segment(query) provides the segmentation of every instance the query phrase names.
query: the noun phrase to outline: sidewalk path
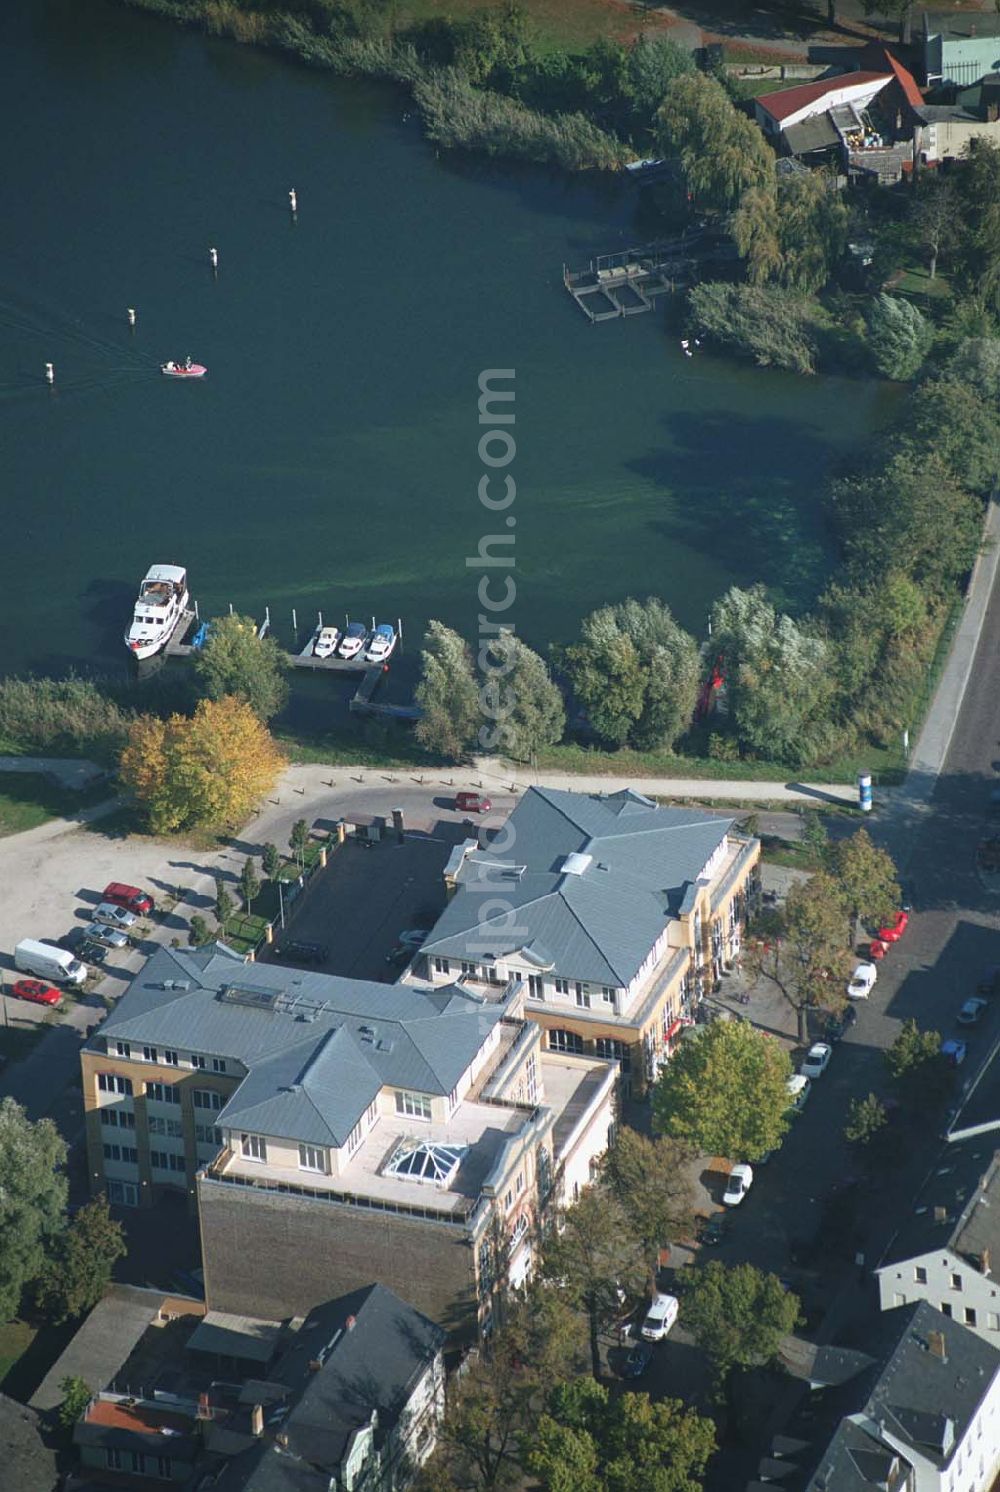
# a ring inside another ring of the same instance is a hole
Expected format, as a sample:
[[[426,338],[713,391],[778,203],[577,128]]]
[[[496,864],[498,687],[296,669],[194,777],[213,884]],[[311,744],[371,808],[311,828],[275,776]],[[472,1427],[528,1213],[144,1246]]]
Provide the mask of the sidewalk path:
[[[489,758],[475,759],[471,775],[475,780],[470,786],[513,789],[519,793],[534,785],[590,793],[612,793],[627,788],[650,797],[752,802],[810,803],[816,805],[828,802],[857,807],[857,789],[854,785],[718,779],[692,779],[665,777],[617,776],[544,771],[533,772]]]
[[[81,791],[108,774],[102,768],[89,760],[68,758],[0,755],[0,773],[39,774],[55,779],[62,787],[77,791]]]
[[[964,612],[921,730],[904,784],[892,794],[880,823],[900,869],[905,869],[920,830],[931,814],[931,802],[949,752],[994,591],[1000,560],[1000,491],[989,505],[985,524],[983,548],[974,565],[966,597]]]

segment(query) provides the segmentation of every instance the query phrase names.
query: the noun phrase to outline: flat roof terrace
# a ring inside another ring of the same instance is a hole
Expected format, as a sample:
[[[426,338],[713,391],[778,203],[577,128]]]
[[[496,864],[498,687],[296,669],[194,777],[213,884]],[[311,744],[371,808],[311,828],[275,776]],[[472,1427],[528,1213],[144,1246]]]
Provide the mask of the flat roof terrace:
[[[207,1170],[210,1176],[273,1189],[306,1190],[313,1195],[328,1194],[331,1200],[365,1200],[390,1206],[451,1214],[456,1222],[473,1210],[507,1143],[532,1125],[533,1117],[526,1109],[464,1101],[446,1123],[423,1122],[405,1115],[382,1114],[339,1177],[249,1160],[226,1149]],[[445,1184],[386,1173],[385,1168],[403,1142],[465,1148],[457,1169]]]

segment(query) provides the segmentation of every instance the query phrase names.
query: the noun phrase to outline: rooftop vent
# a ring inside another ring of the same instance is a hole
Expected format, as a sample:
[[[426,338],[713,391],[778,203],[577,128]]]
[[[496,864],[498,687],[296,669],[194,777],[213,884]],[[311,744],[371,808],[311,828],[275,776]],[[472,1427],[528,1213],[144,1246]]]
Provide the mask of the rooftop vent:
[[[573,852],[566,857],[561,867],[561,873],[571,875],[582,875],[593,862],[593,858],[590,854],[582,852]]]
[[[281,997],[281,991],[248,985],[233,985],[225,986],[219,993],[218,998],[221,1002],[265,1010],[273,1010]]]

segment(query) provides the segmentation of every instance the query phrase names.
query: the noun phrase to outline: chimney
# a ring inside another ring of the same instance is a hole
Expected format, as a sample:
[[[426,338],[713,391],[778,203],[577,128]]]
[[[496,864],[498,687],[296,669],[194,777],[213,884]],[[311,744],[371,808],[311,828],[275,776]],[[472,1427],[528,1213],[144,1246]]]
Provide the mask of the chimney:
[[[323,1364],[320,1359],[312,1359],[308,1364],[308,1371],[311,1373],[317,1373],[321,1371]]]
[[[928,1349],[931,1354],[943,1362],[947,1363],[947,1355],[944,1334],[940,1331],[932,1331],[928,1333]]]
[[[275,1437],[276,1443],[283,1448],[287,1448],[288,1444],[288,1436],[286,1431],[279,1431]]]
[[[948,1213],[946,1208],[938,1205],[934,1207],[933,1214],[933,1219],[935,1223],[944,1223],[948,1217]]]
[[[346,1320],[345,1325],[347,1330],[351,1331],[355,1328],[356,1322],[356,1317],[353,1315],[349,1315]]]
[[[264,1425],[263,1406],[259,1404],[254,1404],[251,1413],[251,1432],[254,1437],[258,1438],[263,1435]]]
[[[991,1260],[990,1251],[988,1247],[984,1247],[981,1252],[979,1262],[980,1271],[985,1275],[990,1274]]]

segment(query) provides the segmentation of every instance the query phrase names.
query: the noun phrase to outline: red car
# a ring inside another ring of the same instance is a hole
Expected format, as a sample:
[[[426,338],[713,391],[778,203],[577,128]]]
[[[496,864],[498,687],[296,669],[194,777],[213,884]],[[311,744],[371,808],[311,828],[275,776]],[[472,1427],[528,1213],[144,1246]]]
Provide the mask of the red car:
[[[489,813],[492,808],[491,800],[478,792],[464,791],[457,794],[455,800],[455,808],[460,811],[478,813]]]
[[[102,892],[101,900],[121,907],[140,916],[148,915],[154,910],[153,899],[139,888],[123,883],[109,883]]]
[[[12,986],[11,993],[16,997],[30,1002],[48,1006],[58,1006],[62,1001],[62,995],[60,991],[39,980],[30,978],[16,981]]]
[[[877,961],[884,959],[889,949],[889,944],[877,938],[871,941],[868,955],[870,960]]]
[[[899,940],[907,928],[909,917],[909,911],[905,909],[898,911],[892,922],[878,930],[877,937],[880,941],[889,944]]]

